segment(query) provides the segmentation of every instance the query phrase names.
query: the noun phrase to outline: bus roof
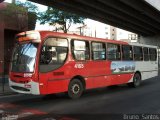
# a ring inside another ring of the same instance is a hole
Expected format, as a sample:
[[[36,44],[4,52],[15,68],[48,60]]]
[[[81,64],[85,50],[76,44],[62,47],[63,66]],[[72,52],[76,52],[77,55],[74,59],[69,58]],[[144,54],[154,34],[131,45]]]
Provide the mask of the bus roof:
[[[86,40],[93,41],[106,42],[110,43],[123,44],[129,44],[126,42],[116,40],[112,40],[101,38],[97,38],[93,37],[83,36],[75,34],[62,33],[58,32],[48,31],[38,31],[34,30],[36,31],[30,31],[22,32],[16,35],[16,37],[19,37],[24,36],[28,34],[39,33],[41,38],[41,41],[45,40],[45,38],[53,36],[51,37],[55,37],[68,38],[73,39]],[[28,39],[22,39],[25,41]],[[20,38],[19,41],[22,41]]]
[[[123,44],[129,44],[126,42],[115,40],[111,40],[103,38],[98,38],[86,36],[83,36],[75,34],[62,33],[58,32],[48,31],[39,31],[42,37],[42,40],[45,40],[43,39],[49,36],[61,37],[66,38],[74,39],[85,40],[93,41],[106,42],[110,43]]]
[[[130,43],[122,41],[115,40],[111,40],[103,38],[98,38],[86,36],[83,36],[75,34],[71,34],[58,32],[50,31],[38,31],[34,30],[32,31],[28,31],[17,34],[18,37],[20,37],[27,34],[31,34],[36,33],[34,34],[40,35],[41,42],[42,41],[46,40],[44,39],[50,37],[55,37],[68,38],[72,39],[85,40],[93,41],[102,42],[112,43],[117,44],[132,45],[139,46],[143,46],[145,45],[147,47],[158,47],[156,46],[143,44],[135,43]],[[22,39],[18,40],[21,41],[21,40]],[[25,38],[24,40],[26,40]]]

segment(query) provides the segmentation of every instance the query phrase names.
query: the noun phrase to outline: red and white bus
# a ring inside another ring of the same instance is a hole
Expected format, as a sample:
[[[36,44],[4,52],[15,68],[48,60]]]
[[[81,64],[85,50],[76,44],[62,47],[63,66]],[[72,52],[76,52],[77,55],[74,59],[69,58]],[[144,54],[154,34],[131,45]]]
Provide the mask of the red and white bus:
[[[18,34],[16,37],[17,41],[13,52],[12,61],[10,69],[9,80],[9,85],[12,90],[19,93],[31,94],[38,95],[42,94],[43,95],[64,92],[68,92],[69,97],[73,98],[77,98],[81,96],[84,90],[102,87],[127,83],[129,86],[138,87],[143,80],[154,77],[158,75],[158,64],[157,47],[155,46],[139,44],[135,44],[119,41],[88,37],[71,34],[67,34],[48,31],[29,31]]]

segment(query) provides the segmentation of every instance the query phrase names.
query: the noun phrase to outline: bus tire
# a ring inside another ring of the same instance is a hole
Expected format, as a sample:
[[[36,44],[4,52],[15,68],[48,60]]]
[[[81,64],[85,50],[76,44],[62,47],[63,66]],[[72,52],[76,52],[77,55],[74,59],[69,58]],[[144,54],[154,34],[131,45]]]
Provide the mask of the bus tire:
[[[69,83],[68,90],[68,96],[73,99],[77,99],[78,98],[82,95],[83,91],[83,87],[84,89],[82,82],[78,79],[74,79],[70,81],[72,82]]]
[[[128,84],[129,87],[134,87],[135,88],[139,86],[140,86],[141,82],[141,75],[139,73],[135,73],[133,78],[133,82],[129,83]]]

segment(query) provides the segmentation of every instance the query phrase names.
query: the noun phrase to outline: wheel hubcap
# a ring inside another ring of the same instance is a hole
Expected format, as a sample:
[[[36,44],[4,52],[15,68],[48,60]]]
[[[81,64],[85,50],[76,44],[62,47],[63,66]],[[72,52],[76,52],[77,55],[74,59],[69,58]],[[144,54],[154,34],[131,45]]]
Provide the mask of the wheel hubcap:
[[[80,90],[80,86],[78,84],[74,84],[71,89],[73,94],[78,94]]]
[[[135,79],[135,84],[138,85],[140,84],[140,82],[139,78],[140,80],[139,76],[136,76]]]

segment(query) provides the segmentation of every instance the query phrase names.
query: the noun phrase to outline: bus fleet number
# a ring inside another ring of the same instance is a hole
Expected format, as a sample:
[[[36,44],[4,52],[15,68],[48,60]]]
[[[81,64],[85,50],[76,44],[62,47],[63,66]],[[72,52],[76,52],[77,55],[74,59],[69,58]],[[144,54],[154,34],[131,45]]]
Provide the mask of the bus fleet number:
[[[84,65],[82,64],[75,64],[75,66],[73,67],[80,69],[84,68]]]

